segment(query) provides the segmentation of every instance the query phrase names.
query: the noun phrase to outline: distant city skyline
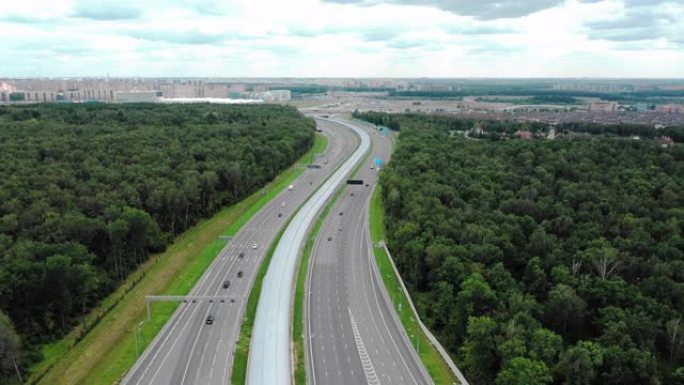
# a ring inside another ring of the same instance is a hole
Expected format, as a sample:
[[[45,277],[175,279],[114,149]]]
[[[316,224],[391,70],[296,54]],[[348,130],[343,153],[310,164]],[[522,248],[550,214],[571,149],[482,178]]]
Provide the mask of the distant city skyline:
[[[259,77],[382,77],[389,78],[442,77],[505,77],[684,78],[684,1],[642,0],[432,0],[302,0],[265,2],[256,0],[221,1],[217,0],[152,0],[143,2],[102,0],[0,1],[0,48],[5,59],[0,63],[0,77]]]

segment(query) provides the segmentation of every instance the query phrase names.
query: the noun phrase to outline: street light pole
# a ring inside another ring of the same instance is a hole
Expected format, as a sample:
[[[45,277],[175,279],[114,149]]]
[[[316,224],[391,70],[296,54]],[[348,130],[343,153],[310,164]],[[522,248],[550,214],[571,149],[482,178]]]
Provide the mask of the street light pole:
[[[411,334],[411,338],[413,338],[415,339],[416,347],[417,352],[420,353],[419,346],[419,339],[417,334],[415,335]]]
[[[416,349],[418,353],[420,353],[419,346],[419,335],[417,332],[415,336]],[[414,323],[415,321],[411,315],[410,318],[409,316],[411,322]],[[412,333],[411,337],[414,338],[414,336]]]
[[[142,321],[138,323],[135,330],[135,334],[136,352],[136,356],[139,357],[140,355],[139,349],[140,341],[140,329],[142,326],[144,322]]]

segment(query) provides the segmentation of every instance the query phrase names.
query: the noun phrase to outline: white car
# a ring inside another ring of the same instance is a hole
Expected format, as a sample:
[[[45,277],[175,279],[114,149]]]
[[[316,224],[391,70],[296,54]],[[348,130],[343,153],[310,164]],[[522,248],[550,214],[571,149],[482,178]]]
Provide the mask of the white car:
[[[252,246],[252,249],[257,249],[258,247],[258,246],[255,242]]]

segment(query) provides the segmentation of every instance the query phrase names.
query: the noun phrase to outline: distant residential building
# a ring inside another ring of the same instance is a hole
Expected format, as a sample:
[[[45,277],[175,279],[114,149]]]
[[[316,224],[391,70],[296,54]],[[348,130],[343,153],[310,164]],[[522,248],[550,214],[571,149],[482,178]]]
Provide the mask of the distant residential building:
[[[203,88],[202,84],[197,81],[179,81],[171,83],[159,85],[159,89],[165,97],[170,98],[189,98],[204,97]]]
[[[657,145],[663,148],[666,148],[671,146],[675,143],[674,142],[672,138],[668,136],[662,136],[654,138]]]
[[[151,102],[158,102],[164,94],[160,91],[116,91],[114,101],[121,103],[128,103]]]
[[[3,81],[4,82],[0,82],[0,92],[1,92],[5,94],[16,91],[16,87],[11,84],[8,83]]]
[[[528,139],[532,139],[533,137],[533,133],[529,131],[525,130],[519,130],[514,133],[514,136],[518,137],[518,138],[527,140]]]
[[[672,114],[673,113],[684,113],[684,105],[672,104],[667,104],[663,105],[659,105],[655,108],[657,112],[668,113]]]
[[[593,102],[589,104],[589,111],[596,112],[613,112],[617,110],[618,104],[615,102],[609,102],[602,101],[598,102]]]
[[[217,98],[229,98],[232,93],[237,93],[246,91],[246,86],[243,84],[214,83],[205,83],[204,86],[203,93],[204,97]]]

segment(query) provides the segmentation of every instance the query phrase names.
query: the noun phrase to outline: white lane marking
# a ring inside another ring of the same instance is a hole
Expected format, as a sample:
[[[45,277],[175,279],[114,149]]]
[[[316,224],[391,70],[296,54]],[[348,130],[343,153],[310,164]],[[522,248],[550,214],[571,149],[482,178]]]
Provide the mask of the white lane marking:
[[[396,350],[397,353],[413,382],[418,385],[420,383],[416,378],[409,367],[405,358],[389,328],[388,323],[389,321],[385,319],[379,297],[382,293],[381,290],[383,290],[382,283],[376,283],[376,279],[380,274],[376,272],[376,266],[374,262],[374,255],[371,247],[372,243],[370,240],[370,232],[365,226],[364,231],[367,237],[363,240],[366,242],[368,262],[370,269],[368,271],[374,299],[376,304],[375,309],[381,310],[378,313],[381,319],[381,323],[384,327],[388,335],[390,341]],[[406,339],[401,339],[404,335],[399,334],[400,342],[406,343]],[[394,309],[390,302],[389,307],[391,313]],[[371,313],[371,317],[375,321],[376,314]],[[400,329],[400,334],[403,327],[402,325],[397,325]],[[408,350],[413,348],[409,341]],[[414,356],[409,356],[408,359],[412,360]],[[422,365],[422,362],[417,362],[417,365]]]
[[[367,352],[353,316],[351,309],[348,306],[348,310],[352,329],[357,347],[357,349],[362,365],[366,379],[368,384],[380,385],[380,382],[377,376],[370,357]]]
[[[135,385],[139,385],[143,380],[148,371],[154,366],[153,363],[157,358],[160,353],[164,352],[161,360],[148,383],[154,383],[155,378],[159,373],[173,350],[175,345],[184,334],[186,328],[194,317],[200,306],[185,306],[179,313],[175,312],[171,319],[178,317],[172,326],[171,330],[163,329],[166,334],[160,342],[156,338],[148,348],[156,349],[147,366],[146,366]],[[227,260],[222,260],[221,263],[214,261],[202,276],[201,280],[191,290],[190,294],[196,294],[211,290],[211,286],[206,286],[210,281],[214,286],[217,282],[217,278],[221,277],[225,279],[226,273],[232,269],[238,257]],[[220,252],[227,255],[231,255],[231,243]],[[169,349],[164,349],[170,337],[173,337],[173,343]],[[172,333],[181,322],[183,325],[180,333]],[[241,231],[235,236],[242,238],[244,233]],[[232,254],[235,255],[241,249],[237,248]],[[229,263],[228,270],[224,267]],[[140,370],[139,366],[133,370]],[[227,272],[220,275],[221,271]],[[182,319],[187,315],[187,319]],[[233,242],[232,246],[237,245]],[[251,237],[247,238],[251,241]],[[219,292],[216,289],[215,293]]]
[[[150,363],[144,367],[143,373],[139,376],[138,384],[143,380],[149,369],[153,367],[152,361],[156,360],[159,353],[163,351],[168,340],[173,335],[174,341],[171,347],[163,357],[162,362],[153,376],[152,382],[164,365],[170,353],[178,340],[179,336],[182,336],[186,327],[194,317],[195,313],[199,307],[191,306],[184,306],[172,316],[171,332],[166,326],[162,331],[161,336],[161,347],[158,338],[154,340],[133,369],[130,373],[131,377],[140,370],[142,365],[137,364],[149,357],[150,351],[154,352]],[[198,283],[192,289],[191,294],[203,291],[205,285],[210,281],[215,281],[217,277],[220,277],[220,272],[224,270],[226,275],[231,271],[234,265],[232,263],[226,271],[225,264],[235,259],[230,258],[230,248],[240,250],[250,248],[253,243],[252,237],[256,232],[257,226],[244,226],[228,246],[221,251],[220,255],[203,275]],[[259,210],[248,223],[259,223],[263,222],[265,218],[271,215],[270,210]],[[342,144],[347,148],[351,148],[351,144],[344,140],[339,141],[333,140],[331,148],[338,148]],[[173,333],[173,330],[182,324],[181,333]],[[210,271],[213,272],[218,270],[219,274],[211,278],[212,274],[206,274]],[[339,161],[336,156],[331,156],[333,163]],[[244,301],[241,301],[241,305],[240,309],[244,309]],[[189,319],[182,320],[184,317],[189,315]],[[233,352],[229,352],[229,357],[232,357]],[[224,378],[226,377],[225,368],[224,369]],[[335,153],[340,153],[339,148]],[[236,321],[236,325],[241,324]],[[260,259],[264,259],[262,255]]]
[[[203,330],[207,326],[203,323],[202,323],[199,331],[196,335],[194,340],[190,351],[190,355],[188,358],[183,374],[181,381],[181,385],[185,384],[185,381],[190,365],[192,361],[192,357],[198,342]],[[204,318],[206,318],[211,312],[211,305],[206,311]]]
[[[219,349],[221,348],[223,340],[220,337],[216,346],[216,350],[214,353],[208,378],[211,380],[213,378],[213,374],[215,369],[216,360],[219,354]]]

